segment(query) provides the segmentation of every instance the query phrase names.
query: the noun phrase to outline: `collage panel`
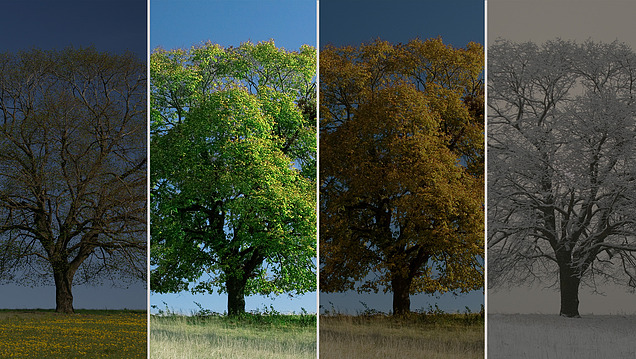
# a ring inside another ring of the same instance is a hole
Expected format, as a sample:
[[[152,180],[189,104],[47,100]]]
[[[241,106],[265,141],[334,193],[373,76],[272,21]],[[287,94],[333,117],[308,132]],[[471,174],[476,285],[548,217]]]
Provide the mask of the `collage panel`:
[[[382,0],[90,0],[3,0],[0,27],[0,358],[228,358],[634,358],[636,321],[636,122],[636,42],[631,18],[636,7],[627,1],[533,0],[386,1]]]
[[[636,137],[634,76],[636,72],[636,42],[631,15],[636,9],[632,3],[621,1],[592,2],[562,1],[515,2],[492,0],[488,3],[488,101],[487,268],[487,358],[533,357],[584,358],[630,358],[636,355],[633,333],[636,328],[636,312],[634,292],[636,285],[636,213],[634,206],[636,195],[635,167]]]
[[[478,358],[484,356],[484,68],[484,4],[479,1],[434,2],[392,1],[324,1],[320,1],[319,105],[319,260],[319,358],[398,358],[411,357]]]
[[[72,1],[56,2],[32,0],[28,1],[4,1],[2,5],[3,19],[0,26],[0,357],[31,358],[104,357],[147,358],[147,184],[147,50],[146,1]]]
[[[158,358],[315,358],[317,354],[317,217],[316,2],[312,0],[296,1],[235,1],[183,2],[152,0],[150,4],[150,289],[150,357]]]

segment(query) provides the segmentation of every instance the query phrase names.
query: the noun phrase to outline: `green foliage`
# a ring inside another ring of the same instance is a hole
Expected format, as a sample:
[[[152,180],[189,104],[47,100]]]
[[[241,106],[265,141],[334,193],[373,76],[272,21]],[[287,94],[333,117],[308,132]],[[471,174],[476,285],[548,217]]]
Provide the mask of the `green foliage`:
[[[317,321],[317,316],[306,312],[304,309],[302,313],[283,314],[277,311],[272,307],[265,307],[261,310],[258,309],[250,312],[246,312],[236,316],[229,316],[225,314],[216,313],[204,308],[196,302],[200,310],[190,315],[183,315],[173,312],[168,309],[159,311],[158,315],[152,316],[155,318],[162,318],[166,317],[177,318],[190,325],[207,325],[212,323],[221,324],[227,328],[243,328],[248,327],[256,329],[272,328],[281,329],[289,329],[311,327],[316,327]]]
[[[316,223],[315,169],[316,165],[315,87],[313,80],[316,69],[314,49],[304,45],[297,53],[275,47],[272,41],[257,44],[245,43],[236,48],[225,48],[209,43],[186,50],[155,50],[151,56],[151,266],[151,288],[158,292],[176,292],[189,289],[195,292],[233,291],[238,282],[236,295],[260,294],[301,293],[315,289]],[[206,274],[208,279],[200,280]]]

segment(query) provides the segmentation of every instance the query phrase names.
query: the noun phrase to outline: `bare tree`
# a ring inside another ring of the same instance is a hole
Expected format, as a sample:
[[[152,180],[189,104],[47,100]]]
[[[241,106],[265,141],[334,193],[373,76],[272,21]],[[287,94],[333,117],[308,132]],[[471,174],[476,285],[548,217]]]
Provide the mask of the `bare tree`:
[[[22,283],[54,282],[56,289],[56,312],[73,313],[72,285],[79,283],[95,284],[98,279],[109,278],[115,280],[145,278],[146,230],[146,91],[145,64],[131,55],[113,55],[90,49],[68,49],[57,52],[33,51],[0,54],[0,279]]]
[[[559,287],[561,295],[560,315],[578,318],[578,293],[581,282],[596,288],[597,281],[601,280],[636,287],[636,166],[634,162],[636,153],[636,56],[630,48],[618,42],[607,44],[588,41],[582,44],[556,40],[538,46],[532,43],[517,44],[501,40],[489,48],[488,197],[488,272],[491,286],[548,280],[551,285]]]

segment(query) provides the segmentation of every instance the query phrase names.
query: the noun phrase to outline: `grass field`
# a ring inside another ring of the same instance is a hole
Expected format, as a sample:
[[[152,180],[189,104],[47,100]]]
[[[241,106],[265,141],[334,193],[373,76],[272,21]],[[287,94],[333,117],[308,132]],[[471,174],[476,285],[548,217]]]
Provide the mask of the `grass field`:
[[[115,311],[77,310],[76,314],[66,315],[44,310],[0,310],[0,358],[147,358],[146,311]]]
[[[636,342],[634,334],[636,330],[636,315],[585,315],[580,318],[567,318],[556,315],[526,314],[493,314],[488,316],[488,359],[520,358],[558,359],[615,358],[636,358]]]
[[[360,315],[356,316],[340,315],[320,316],[320,358],[406,358],[410,359],[423,358],[437,359],[446,358],[484,358],[484,321],[480,314],[413,314],[405,318],[398,318],[382,315]]]
[[[202,316],[186,316],[185,315],[151,316],[150,347],[150,357],[154,359],[235,358],[290,358],[316,358],[316,315],[286,315],[278,314],[272,315],[248,314],[240,318],[232,318],[218,315]]]

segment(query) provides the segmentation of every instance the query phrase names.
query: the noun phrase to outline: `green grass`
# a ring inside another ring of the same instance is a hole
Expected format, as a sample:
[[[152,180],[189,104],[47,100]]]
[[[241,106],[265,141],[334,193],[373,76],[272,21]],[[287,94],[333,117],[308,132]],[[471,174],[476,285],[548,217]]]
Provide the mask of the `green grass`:
[[[480,314],[413,314],[405,317],[393,317],[380,314],[351,316],[339,314],[320,317],[320,358],[441,358],[484,358],[484,321]]]
[[[0,310],[0,358],[146,358],[147,354],[146,326],[147,316],[145,311],[77,310],[75,314],[70,315],[60,314],[50,310],[41,310]]]
[[[316,315],[248,314],[238,318],[217,315],[203,316],[190,316],[172,315],[151,317],[150,346],[150,358],[156,358],[278,358],[316,358]]]

